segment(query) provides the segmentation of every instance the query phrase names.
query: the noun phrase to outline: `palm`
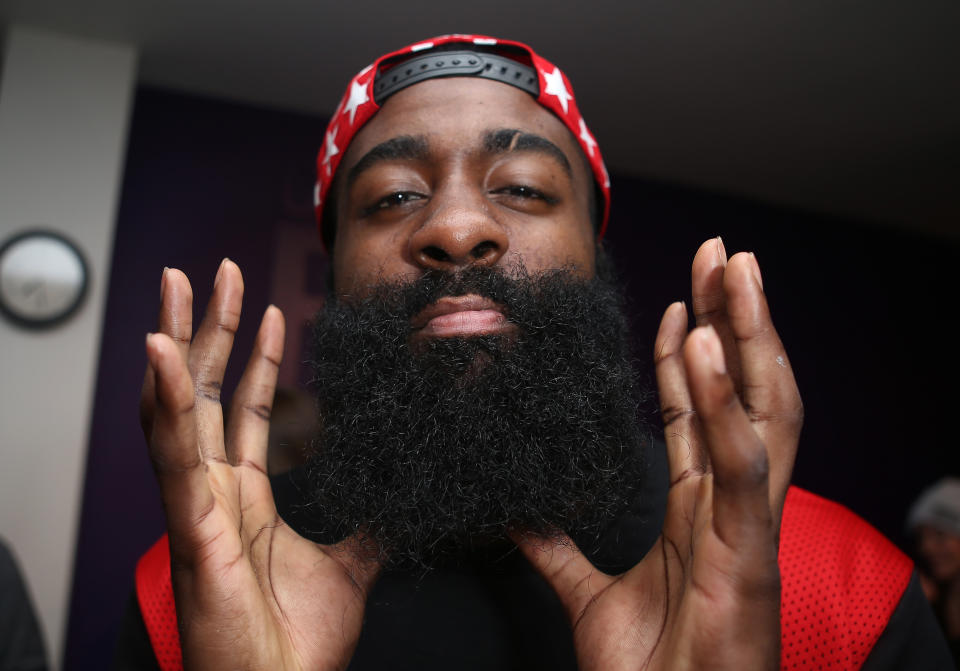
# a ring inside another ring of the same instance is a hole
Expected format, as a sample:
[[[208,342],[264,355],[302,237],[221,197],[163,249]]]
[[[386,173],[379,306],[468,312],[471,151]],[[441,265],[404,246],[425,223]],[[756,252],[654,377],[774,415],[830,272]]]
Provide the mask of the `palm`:
[[[699,324],[713,327],[686,334],[686,309],[675,303],[665,313],[657,339],[656,359],[671,483],[662,535],[646,557],[627,573],[613,577],[597,571],[572,544],[529,538],[520,544],[528,558],[553,586],[568,612],[581,669],[774,669],[779,659],[779,577],[776,562],[776,535],[796,447],[802,413],[798,393],[754,274],[755,262],[746,255],[736,255],[727,267],[725,255],[713,240],[702,246],[693,264],[694,310]]]
[[[180,272],[165,271],[159,334],[148,340],[149,365],[142,398],[142,417],[168,517],[174,586],[185,666],[200,668],[268,668],[343,669],[359,636],[366,593],[376,575],[376,564],[360,559],[355,538],[335,546],[320,546],[297,535],[278,517],[265,467],[268,420],[283,342],[283,321],[279,311],[271,307],[263,318],[255,349],[234,398],[235,409],[225,430],[218,394],[239,315],[243,283],[235,264],[224,262],[206,317],[191,344],[190,285]]]

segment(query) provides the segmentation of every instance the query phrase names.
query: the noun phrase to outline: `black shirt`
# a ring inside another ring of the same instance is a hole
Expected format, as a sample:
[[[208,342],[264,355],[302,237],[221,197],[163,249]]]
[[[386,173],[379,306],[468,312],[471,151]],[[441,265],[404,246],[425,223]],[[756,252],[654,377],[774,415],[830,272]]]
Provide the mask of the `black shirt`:
[[[384,573],[376,584],[368,600],[361,637],[349,667],[350,671],[396,670],[575,671],[576,663],[569,627],[557,597],[517,550],[506,549],[500,554],[486,553],[482,559],[436,570],[427,574]],[[948,650],[915,574],[887,627],[863,667],[866,671],[940,669],[954,669]],[[643,557],[659,535],[665,511],[667,480],[665,459],[654,458],[651,463],[639,503],[606,533],[603,543],[589,557],[602,570],[614,573],[628,569]],[[116,669],[123,671],[158,669],[135,597],[128,606],[117,651]],[[273,479],[274,493],[281,516],[296,530],[308,524],[299,513],[303,484],[297,472]]]

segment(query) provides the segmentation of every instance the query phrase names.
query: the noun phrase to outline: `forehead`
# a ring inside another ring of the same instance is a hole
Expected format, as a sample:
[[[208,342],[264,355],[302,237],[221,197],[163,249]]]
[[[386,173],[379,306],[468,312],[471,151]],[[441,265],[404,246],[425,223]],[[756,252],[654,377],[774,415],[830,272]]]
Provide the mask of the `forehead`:
[[[573,137],[564,124],[527,93],[510,85],[477,78],[452,77],[425,81],[402,90],[387,100],[381,109],[364,127],[351,142],[340,170],[348,169],[361,157],[381,142],[403,135],[426,137],[432,153],[468,151],[481,143],[486,133],[496,129],[509,128],[537,134],[556,144],[564,153],[576,172],[586,179],[586,168],[578,158],[579,150]]]

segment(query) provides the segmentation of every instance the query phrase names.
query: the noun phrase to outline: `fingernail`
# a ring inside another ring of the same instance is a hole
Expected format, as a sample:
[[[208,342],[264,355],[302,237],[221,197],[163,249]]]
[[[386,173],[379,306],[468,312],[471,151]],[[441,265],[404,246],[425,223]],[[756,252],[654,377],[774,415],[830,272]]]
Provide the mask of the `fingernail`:
[[[726,369],[723,351],[717,333],[712,325],[708,325],[701,330],[700,342],[702,350],[709,364],[716,374],[726,374]]]
[[[721,265],[725,267],[727,264],[727,254],[721,237],[719,235],[717,238],[717,247],[718,255],[720,259]]]
[[[763,290],[763,281],[758,262],[754,253],[750,252],[749,254],[751,258],[752,262],[752,271],[755,278],[760,287],[761,290]]]
[[[218,269],[215,279],[214,286],[214,290],[220,282],[224,267],[226,262],[228,261],[228,257],[224,257]]]
[[[162,301],[165,291],[166,279],[166,275],[169,268],[164,266],[162,273],[161,280],[160,293],[160,297]]]

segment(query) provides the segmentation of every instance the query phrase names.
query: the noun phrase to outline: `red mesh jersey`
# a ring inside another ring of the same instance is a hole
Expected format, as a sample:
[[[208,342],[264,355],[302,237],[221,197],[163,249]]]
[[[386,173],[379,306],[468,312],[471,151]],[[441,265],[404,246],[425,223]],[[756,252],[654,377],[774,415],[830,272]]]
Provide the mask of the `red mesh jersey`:
[[[909,582],[913,563],[887,539],[848,509],[792,486],[788,492],[782,520],[779,555],[781,578],[781,670],[786,671],[813,670],[851,670],[860,668],[887,624]]]
[[[792,486],[787,496],[782,519],[779,556],[782,590],[781,601],[782,671],[846,671],[860,668],[885,628],[909,582],[913,567],[912,562],[882,535],[848,509]],[[136,573],[137,594],[141,611],[161,671],[183,671],[170,572],[168,537],[164,536],[140,559]]]
[[[172,586],[168,536],[164,534],[141,558],[138,563],[135,576],[137,596],[141,612],[155,656],[161,671],[182,671],[183,667]]]

